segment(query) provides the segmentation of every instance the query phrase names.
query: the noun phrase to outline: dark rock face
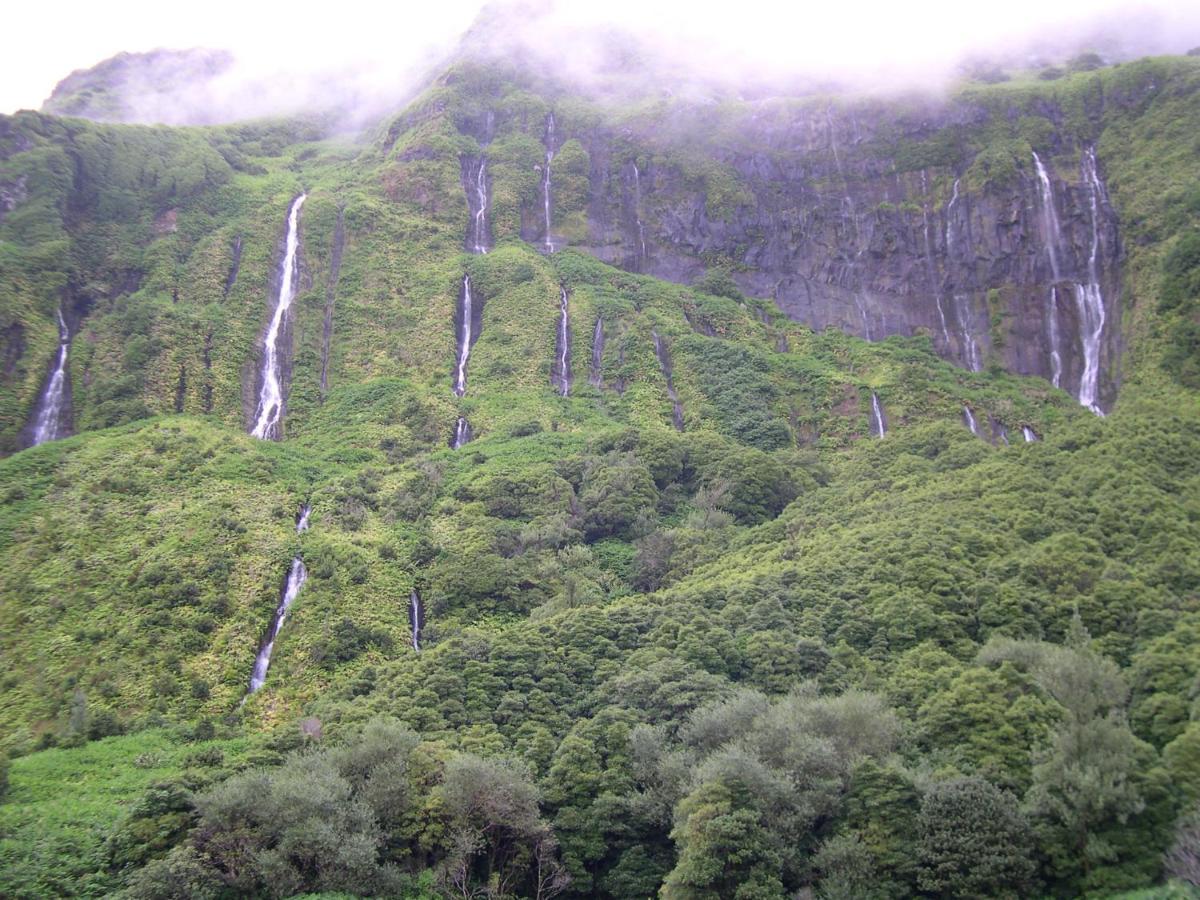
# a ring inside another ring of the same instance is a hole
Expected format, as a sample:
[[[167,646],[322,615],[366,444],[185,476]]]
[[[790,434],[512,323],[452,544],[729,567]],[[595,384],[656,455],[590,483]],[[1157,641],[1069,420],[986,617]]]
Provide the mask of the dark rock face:
[[[1120,334],[1120,236],[1103,184],[1103,159],[1097,161],[1098,195],[1085,177],[1088,148],[1055,133],[1044,150],[1058,224],[1058,279],[1053,272],[1043,202],[1031,153],[1010,148],[1007,171],[998,173],[957,134],[986,120],[989,113],[964,103],[932,104],[898,113],[883,105],[838,109],[810,105],[757,113],[753,106],[738,123],[738,140],[702,146],[734,187],[721,196],[677,161],[681,127],[666,126],[672,136],[616,134],[598,127],[576,136],[591,158],[588,238],[580,247],[609,263],[682,283],[693,283],[714,261],[727,265],[746,294],[772,298],[788,316],[817,330],[833,327],[876,341],[891,335],[929,334],[938,353],[964,367],[977,370],[994,363],[1017,373],[1052,377],[1051,317],[1057,318],[1061,386],[1078,397],[1086,363],[1082,332],[1086,325],[1075,289],[1094,273],[1104,302],[1104,325],[1100,335],[1098,405],[1107,410],[1115,396]],[[1059,110],[1042,110],[1048,122],[1062,122]]]

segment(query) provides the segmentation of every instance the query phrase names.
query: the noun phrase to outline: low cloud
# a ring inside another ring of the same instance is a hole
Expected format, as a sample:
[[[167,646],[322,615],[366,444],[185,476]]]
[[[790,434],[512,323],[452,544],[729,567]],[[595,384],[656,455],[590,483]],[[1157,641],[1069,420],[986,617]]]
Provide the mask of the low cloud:
[[[411,9],[350,0],[320,7],[211,0],[201,22],[174,19],[146,0],[130,0],[79,11],[70,36],[61,40],[51,7],[19,11],[17,33],[54,35],[53,47],[11,48],[0,77],[0,109],[37,104],[10,100],[54,60],[75,54],[55,75],[121,50],[200,46],[229,49],[233,62],[207,77],[172,82],[151,66],[131,80],[122,94],[128,120],[174,124],[224,121],[305,111],[339,110],[349,125],[360,125],[395,108],[456,48],[511,57],[539,68],[547,76],[598,92],[729,91],[755,94],[837,86],[858,90],[938,88],[959,75],[968,60],[1013,69],[1055,64],[1082,50],[1095,50],[1110,62],[1156,53],[1181,53],[1200,43],[1200,6],[1162,0],[1133,4],[1109,0],[1017,0],[975,8],[942,0],[781,6],[777,0],[740,0],[722,5],[636,0],[502,0],[484,7],[478,0],[445,0]]]

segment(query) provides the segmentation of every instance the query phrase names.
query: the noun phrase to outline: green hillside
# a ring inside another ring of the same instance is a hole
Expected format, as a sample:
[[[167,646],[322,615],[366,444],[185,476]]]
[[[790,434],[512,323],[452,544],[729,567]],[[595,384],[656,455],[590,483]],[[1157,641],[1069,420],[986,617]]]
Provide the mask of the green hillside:
[[[462,60],[440,74],[396,117],[355,138],[329,138],[322,117],[195,128],[110,125],[31,112],[0,118],[0,744],[0,896],[270,896],[787,898],[1191,896],[1200,832],[1200,59],[1163,57],[1045,80],[964,86],[917,127],[925,101],[814,97],[767,102],[603,101],[503,63]],[[1112,412],[1099,418],[1040,375],[1046,353],[1021,347],[1025,296],[1053,297],[1036,221],[1036,152],[1054,165],[1067,251],[1084,259],[1099,216],[1073,166],[1094,145],[1119,235],[1103,272],[1110,305],[1101,360]],[[777,203],[801,234],[870,233],[846,267],[906,299],[883,337],[805,325],[749,288],[776,270],[754,255],[769,166],[802,173]],[[300,193],[298,292],[284,329],[286,412],[281,441],[251,438],[264,336],[277,294],[289,206]],[[746,121],[790,123],[834,108],[871,124],[873,138],[842,150],[750,145]],[[986,321],[950,334],[940,284],[953,284],[953,201],[962,187],[980,249],[970,276]],[[69,330],[70,435],[30,447],[30,428],[56,359],[60,310]],[[264,688],[248,694],[249,678],[295,557],[308,576],[276,639]],[[462,398],[453,392],[464,275],[481,310]],[[470,165],[486,157],[488,253],[469,253]],[[821,190],[845,190],[850,219],[808,232]],[[549,114],[555,123],[547,218],[558,252],[544,253],[543,184]],[[867,209],[872,177],[903,191]],[[557,342],[562,291],[569,311],[569,347]],[[417,650],[410,617],[414,591],[425,616]],[[978,367],[961,364],[970,339],[985,349]],[[568,349],[570,395],[554,378]],[[451,449],[460,416],[474,439]],[[936,309],[943,328],[908,327]]]

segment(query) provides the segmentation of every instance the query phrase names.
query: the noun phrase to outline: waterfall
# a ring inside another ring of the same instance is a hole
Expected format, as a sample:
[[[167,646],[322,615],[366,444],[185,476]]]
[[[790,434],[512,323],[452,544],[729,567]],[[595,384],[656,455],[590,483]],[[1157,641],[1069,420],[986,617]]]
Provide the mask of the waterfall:
[[[856,292],[854,296],[854,300],[859,312],[863,323],[864,333],[864,337],[868,342],[873,340],[871,331],[869,317],[861,295]]]
[[[593,341],[589,382],[596,388],[602,387],[602,366],[605,341],[605,335],[602,318],[598,316],[593,334]]]
[[[658,335],[656,330],[652,330],[652,337],[655,353],[658,359],[666,381],[667,393],[673,405],[673,423],[676,430],[683,432],[684,426],[683,410],[673,383],[672,367],[668,349]]]
[[[1100,284],[1098,257],[1100,248],[1100,219],[1102,206],[1106,201],[1105,190],[1099,178],[1094,148],[1086,148],[1081,159],[1081,180],[1088,193],[1091,228],[1091,241],[1085,280],[1074,280],[1071,285],[1076,306],[1083,360],[1083,368],[1076,396],[1081,404],[1096,414],[1104,415],[1098,403],[1101,346],[1106,320],[1106,312]],[[1057,310],[1057,284],[1063,280],[1058,252],[1062,244],[1061,228],[1054,205],[1052,186],[1048,173],[1035,151],[1033,155],[1038,176],[1049,259],[1055,284],[1051,286],[1048,326],[1051,354],[1052,384],[1061,388],[1062,370],[1061,336]]]
[[[458,348],[453,390],[456,396],[461,397],[465,395],[467,386],[466,370],[472,344],[474,339],[473,330],[473,318],[474,314],[470,275],[464,275],[462,286],[458,328]]]
[[[292,561],[279,603],[276,609],[269,629],[257,654],[250,681],[250,694],[257,691],[264,685],[274,645],[289,610],[307,579],[307,570],[298,554]],[[310,505],[306,502],[301,508],[296,527],[296,532],[301,533],[307,530],[310,511]]]
[[[469,423],[466,418],[461,416],[457,418],[454,432],[450,444],[451,449],[457,450],[473,439],[473,432]]]
[[[1028,443],[1039,441],[1038,437],[1031,427],[1023,425],[1021,429],[1024,440]]]
[[[569,396],[571,385],[571,372],[570,359],[571,341],[569,319],[568,294],[565,287],[560,286],[560,312],[557,335],[556,370],[559,393],[564,397]]]
[[[1049,294],[1048,324],[1052,378],[1052,384],[1056,387],[1061,387],[1062,359],[1059,347],[1059,332],[1055,285],[1061,277],[1057,248],[1061,239],[1061,230],[1055,207],[1051,182],[1047,171],[1035,150],[1033,156],[1038,177],[1044,229],[1046,233],[1046,243],[1053,279]]]
[[[948,350],[951,346],[951,341],[942,301],[941,293],[937,283],[929,235],[929,224],[927,208],[922,207],[925,254],[927,271],[931,291],[934,295],[944,344]]]
[[[1007,428],[1004,424],[992,416],[990,422],[992,432],[994,438],[999,440],[1006,447],[1010,445]]]
[[[488,241],[487,213],[489,204],[487,187],[486,158],[481,155],[472,182],[475,195],[474,211],[471,231],[472,251],[477,254],[486,254]]]
[[[56,312],[59,337],[59,347],[54,368],[35,406],[36,412],[30,431],[30,445],[34,446],[67,436],[70,426],[70,413],[68,407],[68,394],[69,386],[66,369],[71,337],[61,307]]]
[[[284,259],[281,267],[278,297],[274,313],[265,337],[259,401],[251,434],[258,439],[277,439],[280,435],[280,427],[285,401],[281,380],[283,376],[277,345],[281,326],[294,298],[298,279],[297,253],[299,244],[298,227],[300,209],[307,196],[303,193],[293,201],[288,216]]]
[[[641,203],[640,172],[635,160],[632,164],[634,179],[634,212],[640,248],[638,271],[644,271],[648,255],[646,245],[644,224],[641,217]]]
[[[959,294],[953,295],[956,314],[962,338],[965,360],[970,370],[977,372],[982,370],[982,357],[979,344],[973,335],[970,324],[970,312],[966,296]]]
[[[948,351],[951,347],[951,341],[943,306],[940,288],[937,278],[930,237],[928,206],[923,202],[922,207],[923,237],[925,260],[930,291],[933,293],[939,317],[942,336],[944,345]],[[924,168],[921,172],[922,195],[928,195],[928,181]]]
[[[870,425],[872,433],[878,438],[883,438],[887,432],[887,424],[885,415],[878,397],[877,393],[872,392],[871,397],[871,402]]]
[[[1081,404],[1100,416],[1105,415],[1098,404],[1101,342],[1106,320],[1106,313],[1100,286],[1097,260],[1100,242],[1099,221],[1103,189],[1099,179],[1094,149],[1089,147],[1084,153],[1081,164],[1084,181],[1088,189],[1092,231],[1086,283],[1075,286],[1084,358],[1084,368],[1081,376],[1078,398]]]
[[[549,254],[555,252],[555,246],[552,238],[551,227],[551,211],[552,207],[551,194],[551,167],[555,152],[554,148],[555,140],[555,122],[553,112],[550,112],[547,117],[546,144],[546,160],[543,175],[543,197],[545,232],[544,247]]]
[[[978,423],[971,408],[967,405],[963,405],[963,413],[964,421],[972,433],[976,436],[980,435]]]
[[[954,245],[953,238],[954,234],[953,219],[954,208],[958,201],[959,197],[959,193],[960,179],[956,178],[953,183],[952,194],[950,201],[946,208],[946,224],[945,237],[946,255],[947,259],[952,259]]]
[[[420,642],[424,624],[424,612],[420,595],[415,586],[410,593],[410,602],[409,613],[412,638],[411,642],[414,651],[420,652]]]

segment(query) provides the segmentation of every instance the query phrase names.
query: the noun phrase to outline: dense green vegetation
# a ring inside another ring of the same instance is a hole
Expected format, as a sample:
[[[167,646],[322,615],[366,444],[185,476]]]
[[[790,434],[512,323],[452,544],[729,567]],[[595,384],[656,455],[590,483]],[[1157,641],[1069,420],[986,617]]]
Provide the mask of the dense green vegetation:
[[[707,898],[856,897],[1186,896],[1195,882],[1200,768],[1200,422],[1195,365],[1200,290],[1195,156],[1176,134],[1181,108],[1197,123],[1196,65],[1162,60],[970,90],[996,116],[961,143],[890,147],[900,169],[973,148],[983,178],[1003,177],[1042,126],[1009,113],[1054,94],[1112,163],[1111,192],[1129,232],[1124,389],[1113,415],[1101,421],[1041,380],[958,369],[935,356],[927,336],[871,342],[797,326],[768,302],[744,297],[719,264],[689,287],[627,273],[570,250],[546,257],[521,240],[522,210],[537,202],[546,98],[503,68],[458,66],[362,144],[320,140],[319,122],[270,122],[202,129],[124,128],[31,114],[0,119],[0,185],[22,200],[0,216],[0,434],[0,657],[0,861],[0,895],[178,897],[333,895]],[[288,203],[306,190],[286,441],[265,444],[245,435],[246,404]],[[61,304],[71,323],[76,436],[18,452],[19,432],[56,342],[54,311]],[[489,147],[494,251],[466,256],[460,157],[480,152],[472,129],[490,107],[506,112]],[[701,145],[628,149],[671,159],[719,217],[745,200],[735,175]],[[590,161],[581,142],[567,141],[554,164],[555,234],[583,236]],[[485,310],[464,399],[450,392],[456,298],[466,271]],[[295,554],[310,575],[279,636],[265,689],[246,697],[249,672]],[[574,389],[560,398],[550,382],[561,284],[570,292]],[[558,96],[554,108],[565,134],[607,115],[635,122],[662,110],[613,110]],[[1172,84],[1149,108],[1096,107],[1088,97],[1137,90],[1151,74]],[[677,432],[651,333],[667,346],[685,421]],[[963,405],[1012,434],[1012,447],[975,437],[962,424]],[[407,604],[415,587],[428,617],[420,653],[411,648]],[[469,416],[477,439],[456,452],[447,446],[456,415]],[[889,435],[869,438],[871,392],[887,408]],[[713,145],[733,137],[733,104],[714,112]],[[606,339],[601,367],[590,372],[596,320]],[[336,287],[330,284],[339,222],[346,240]],[[312,528],[297,535],[294,517],[308,501]],[[1021,425],[1044,439],[1018,442]]]

